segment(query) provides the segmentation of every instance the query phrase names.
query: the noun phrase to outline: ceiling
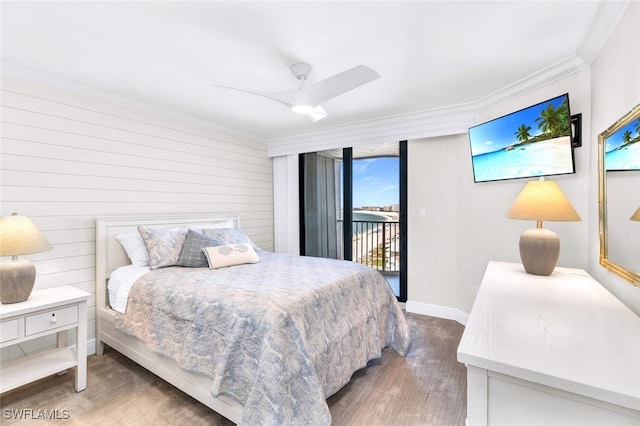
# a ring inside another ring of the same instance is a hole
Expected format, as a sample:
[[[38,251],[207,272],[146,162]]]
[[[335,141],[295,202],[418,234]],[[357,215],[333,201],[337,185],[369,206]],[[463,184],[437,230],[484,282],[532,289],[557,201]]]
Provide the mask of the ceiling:
[[[340,127],[348,124],[477,103],[544,70],[553,70],[556,65],[571,58],[588,66],[626,7],[626,2],[575,1],[433,1],[319,2],[226,1],[60,2],[2,2],[2,57],[3,73],[42,82],[127,105],[222,126],[270,140],[287,135]],[[294,90],[299,86],[288,67],[295,62],[307,62],[315,66],[310,78],[311,84],[360,64],[374,68],[382,77],[324,103],[328,118],[314,122],[269,99],[219,88],[215,84],[259,91]]]

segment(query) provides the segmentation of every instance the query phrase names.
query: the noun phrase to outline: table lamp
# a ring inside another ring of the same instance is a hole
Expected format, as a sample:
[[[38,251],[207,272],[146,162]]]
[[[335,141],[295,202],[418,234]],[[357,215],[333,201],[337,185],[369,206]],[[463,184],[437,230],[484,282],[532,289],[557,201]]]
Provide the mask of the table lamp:
[[[27,217],[14,214],[9,217],[0,218],[0,256],[12,256],[12,261],[0,263],[0,299],[3,304],[22,302],[28,299],[34,286],[36,272],[33,263],[24,259],[18,259],[18,255],[29,254],[52,250],[51,246],[40,232],[33,222]]]
[[[542,180],[528,182],[518,196],[507,214],[507,218],[530,220],[537,220],[537,227],[523,232],[519,241],[520,256],[525,270],[528,274],[547,276],[553,272],[559,256],[560,244],[558,236],[554,232],[542,227],[542,221],[581,221],[580,217],[559,187],[554,181]]]
[[[633,221],[639,221],[640,223],[640,206],[631,217],[630,219]]]

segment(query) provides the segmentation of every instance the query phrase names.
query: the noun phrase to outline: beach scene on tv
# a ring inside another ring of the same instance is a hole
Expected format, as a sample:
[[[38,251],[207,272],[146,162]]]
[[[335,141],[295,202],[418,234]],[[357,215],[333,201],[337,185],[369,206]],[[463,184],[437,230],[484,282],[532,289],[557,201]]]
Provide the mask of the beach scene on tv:
[[[469,129],[474,177],[475,182],[555,175],[574,172],[573,153],[571,143],[571,121],[568,94],[560,96]]]
[[[607,171],[634,170],[640,170],[640,116],[606,138],[605,167]]]

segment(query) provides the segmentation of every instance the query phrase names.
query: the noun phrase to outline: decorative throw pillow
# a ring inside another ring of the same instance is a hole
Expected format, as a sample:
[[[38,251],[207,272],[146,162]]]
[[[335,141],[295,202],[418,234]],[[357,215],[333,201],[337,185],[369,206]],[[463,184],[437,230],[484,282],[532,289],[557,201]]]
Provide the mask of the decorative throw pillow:
[[[150,269],[152,270],[164,267],[177,265],[187,233],[186,229],[178,230],[160,230],[148,228],[149,227],[139,226],[138,229],[148,251],[150,260],[149,265]]]
[[[144,242],[139,232],[133,232],[118,234],[116,238],[125,250],[134,267],[144,267],[149,266],[150,261],[148,252]]]
[[[238,244],[245,243],[251,245],[255,252],[260,250],[255,245],[243,231],[242,229],[236,228],[220,228],[218,229],[202,229],[203,234],[206,236],[224,241],[225,244]]]
[[[259,263],[260,259],[250,244],[243,243],[241,244],[232,244],[214,247],[208,247],[203,249],[208,261],[209,267],[212,269],[244,264]]]
[[[196,231],[189,229],[178,260],[177,265],[181,266],[199,268],[208,266],[207,259],[202,249],[208,247],[221,246],[225,244],[224,241],[208,237]]]

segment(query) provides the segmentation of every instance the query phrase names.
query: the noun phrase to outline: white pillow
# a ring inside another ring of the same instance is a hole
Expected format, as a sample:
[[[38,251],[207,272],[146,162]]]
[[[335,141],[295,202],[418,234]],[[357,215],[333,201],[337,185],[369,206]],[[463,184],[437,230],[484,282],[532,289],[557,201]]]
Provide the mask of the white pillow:
[[[132,232],[130,233],[122,233],[117,235],[116,238],[125,250],[134,267],[142,267],[149,266],[150,260],[149,254],[144,242],[139,232]]]
[[[210,268],[214,269],[231,266],[245,264],[257,263],[261,261],[250,244],[243,243],[241,244],[232,244],[213,247],[209,247],[202,249],[207,259]]]

